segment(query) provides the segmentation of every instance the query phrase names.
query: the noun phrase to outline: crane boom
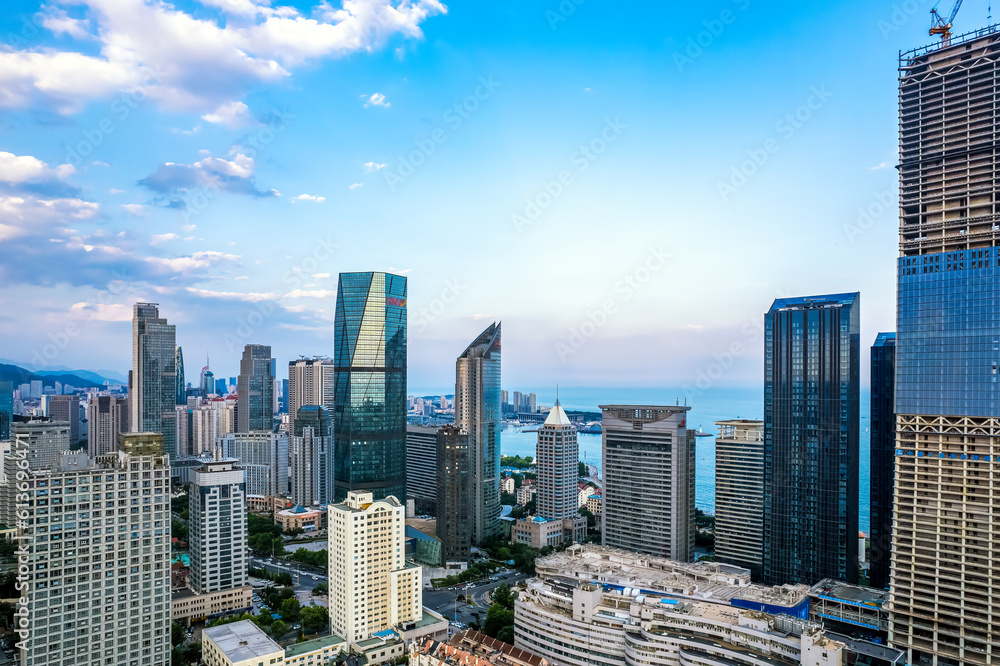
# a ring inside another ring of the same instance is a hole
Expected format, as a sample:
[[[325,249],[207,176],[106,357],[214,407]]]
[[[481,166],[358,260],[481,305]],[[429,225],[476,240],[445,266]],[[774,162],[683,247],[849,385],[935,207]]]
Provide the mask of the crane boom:
[[[956,0],[956,1],[947,19],[943,17],[938,13],[936,4],[930,11],[932,18],[932,24],[929,33],[931,36],[940,35],[942,45],[949,44],[952,33],[951,29],[955,18],[964,0]]]

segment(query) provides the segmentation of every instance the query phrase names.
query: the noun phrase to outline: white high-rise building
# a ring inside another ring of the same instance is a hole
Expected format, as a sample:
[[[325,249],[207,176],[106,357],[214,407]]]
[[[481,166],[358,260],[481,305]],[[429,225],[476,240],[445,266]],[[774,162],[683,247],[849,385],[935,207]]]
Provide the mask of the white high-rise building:
[[[331,632],[345,639],[351,647],[379,632],[393,628],[402,623],[421,620],[422,616],[421,568],[405,562],[405,507],[393,496],[375,502],[371,492],[350,491],[345,502],[329,506],[328,531],[330,603],[329,607]]]
[[[171,657],[170,538],[170,474],[168,457],[162,454],[162,436],[140,433],[141,437],[155,440],[155,447],[138,447],[133,454],[120,451],[93,458],[83,452],[62,454],[54,467],[31,475],[25,501],[24,542],[28,550],[25,575],[27,588],[20,593],[31,625],[19,663],[24,666],[169,666]],[[59,490],[59,514],[54,513],[54,491]]]
[[[294,424],[299,408],[310,405],[325,406],[332,413],[334,406],[334,364],[332,360],[321,358],[301,359],[289,362],[288,411],[291,424],[289,432],[294,432]]]
[[[256,496],[273,496],[285,493],[288,489],[289,439],[287,433],[276,433],[268,431],[255,431],[247,433],[228,433],[219,440],[224,456],[238,460],[237,466],[246,472],[246,494]]]
[[[128,432],[127,418],[128,414],[125,401],[114,396],[94,396],[88,401],[87,411],[88,453],[92,456],[103,455],[114,451],[117,447],[118,436],[123,432]]]
[[[306,506],[333,503],[334,493],[333,460],[334,451],[333,430],[329,411],[323,406],[305,405],[297,411],[293,434],[289,438],[289,447],[291,454],[291,493],[294,502]]]
[[[216,397],[207,401],[192,411],[191,420],[193,449],[192,454],[196,456],[214,450],[220,437],[236,430],[236,400],[231,397],[227,398]]]
[[[223,458],[217,449],[216,456],[191,472],[191,482],[189,496],[189,515],[190,587],[195,593],[203,594],[245,587],[248,583],[247,508],[244,471],[235,467],[236,460]]]

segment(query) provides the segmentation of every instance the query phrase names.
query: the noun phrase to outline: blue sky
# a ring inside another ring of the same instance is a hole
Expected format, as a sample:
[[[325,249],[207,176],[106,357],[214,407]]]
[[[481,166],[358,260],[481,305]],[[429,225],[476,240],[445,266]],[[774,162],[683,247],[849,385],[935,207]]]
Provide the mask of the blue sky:
[[[453,381],[455,356],[492,320],[504,321],[504,386],[597,385],[635,386],[756,385],[762,377],[760,321],[775,297],[861,290],[864,360],[878,330],[893,330],[896,244],[896,71],[898,51],[927,44],[930,2],[794,2],[614,3],[601,0],[553,0],[498,3],[368,0],[324,4],[221,0],[167,4],[136,0],[80,0],[54,3],[8,2],[0,23],[0,356],[40,364],[126,370],[131,302],[153,300],[175,324],[191,372],[207,352],[218,375],[235,375],[244,342],[270,344],[281,365],[300,354],[330,354],[337,272],[388,269],[409,276],[410,386],[446,388]],[[959,32],[986,25],[987,2],[966,2],[955,24]]]

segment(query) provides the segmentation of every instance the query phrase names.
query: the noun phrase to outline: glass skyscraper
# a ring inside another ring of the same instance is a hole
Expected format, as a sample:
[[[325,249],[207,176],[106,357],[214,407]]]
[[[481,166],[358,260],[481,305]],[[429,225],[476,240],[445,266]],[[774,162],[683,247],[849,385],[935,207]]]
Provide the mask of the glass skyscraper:
[[[894,399],[896,333],[879,333],[871,350],[870,381],[870,556],[869,582],[871,586],[880,589],[888,588],[889,583],[891,556],[895,430]]]
[[[175,405],[185,405],[187,401],[186,398],[186,393],[184,369],[183,354],[181,346],[177,346],[175,353],[175,366],[176,370],[175,381]]]
[[[237,382],[237,432],[268,431],[273,430],[274,379],[271,373],[272,363],[270,346],[257,344],[247,344],[244,350]]]
[[[894,518],[892,543],[890,640],[895,648],[906,650],[909,664],[995,664],[1000,653],[1000,596],[996,595],[997,557],[1000,547],[998,511],[1000,439],[1000,169],[997,96],[1000,91],[1000,34],[993,26],[899,55],[900,250],[897,265],[898,294],[895,383]]]
[[[763,571],[766,585],[799,583],[811,585],[826,577],[857,583],[858,520],[860,293],[777,299],[765,316],[764,508]]]
[[[501,407],[500,397],[501,373],[501,325],[494,323],[481,333],[456,361],[455,423],[468,437],[471,480],[470,486],[472,529],[473,543],[482,543],[486,538],[499,532],[500,502],[500,429]]]
[[[13,419],[13,387],[12,382],[4,380],[0,380],[0,441],[7,440],[10,438],[10,425]]]
[[[406,502],[406,277],[380,272],[340,273],[335,318],[334,382],[335,496],[337,501],[345,500],[349,491],[369,491],[377,500],[392,495],[402,502]]]
[[[176,398],[176,360],[175,327],[159,316],[158,304],[148,303],[135,303],[133,313],[133,358],[129,398],[130,410],[129,426],[132,432],[155,432],[163,435],[163,451],[172,458],[177,455],[175,402]]]

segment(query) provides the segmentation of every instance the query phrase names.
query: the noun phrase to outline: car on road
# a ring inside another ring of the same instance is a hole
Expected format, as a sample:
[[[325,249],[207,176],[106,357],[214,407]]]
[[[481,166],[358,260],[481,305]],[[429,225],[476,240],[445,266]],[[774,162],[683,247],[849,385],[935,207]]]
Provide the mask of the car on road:
[[[320,579],[316,576],[314,575],[310,577],[312,578],[311,579],[315,581],[317,581]]]

